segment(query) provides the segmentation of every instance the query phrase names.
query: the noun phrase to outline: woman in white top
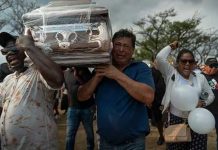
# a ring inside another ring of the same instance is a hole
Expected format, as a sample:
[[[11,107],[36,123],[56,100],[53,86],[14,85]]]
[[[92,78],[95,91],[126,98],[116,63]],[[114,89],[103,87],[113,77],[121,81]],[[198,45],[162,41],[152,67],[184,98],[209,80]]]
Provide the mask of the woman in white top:
[[[195,89],[199,97],[202,92],[207,92],[209,96],[205,101],[199,100],[197,107],[203,107],[208,105],[214,101],[214,95],[204,75],[200,74],[196,74],[192,71],[195,69],[196,62],[192,51],[185,49],[181,50],[176,58],[176,62],[175,67],[168,63],[167,58],[171,51],[178,48],[178,42],[174,40],[174,42],[162,49],[158,54],[156,58],[158,67],[164,78],[166,85],[166,91],[164,97],[162,101],[162,105],[164,106],[163,112],[168,111],[170,112],[170,124],[176,124],[184,122],[184,119],[187,119],[189,112],[180,110],[173,106],[170,102],[172,99],[171,92],[177,88],[183,85],[188,85]],[[192,142],[175,143],[171,143],[166,146],[168,150],[207,150],[207,135],[195,133],[195,132],[191,130]]]

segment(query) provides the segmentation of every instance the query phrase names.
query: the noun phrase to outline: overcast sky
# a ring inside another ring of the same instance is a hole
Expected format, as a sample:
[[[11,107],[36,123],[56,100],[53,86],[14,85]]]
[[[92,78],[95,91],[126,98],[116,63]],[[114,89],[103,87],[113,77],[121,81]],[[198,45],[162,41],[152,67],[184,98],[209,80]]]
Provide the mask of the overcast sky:
[[[213,28],[218,29],[218,12],[217,8],[218,4],[218,0],[92,0],[92,1],[97,3],[97,5],[103,6],[107,8],[108,8],[112,25],[113,31],[114,32],[121,28],[127,28],[134,27],[133,22],[139,20],[139,19],[147,16],[148,15],[152,15],[159,12],[172,8],[174,8],[177,13],[177,16],[178,20],[183,20],[189,18],[191,18],[194,14],[198,13],[198,16],[203,17],[201,25],[202,28],[206,30],[206,29]],[[38,0],[43,4],[47,4],[50,0]]]
[[[150,14],[152,15],[161,11],[163,11],[171,8],[175,8],[176,13],[177,11],[177,16],[178,20],[183,20],[189,18],[190,18],[196,13],[203,18],[201,26],[203,29],[214,28],[218,29],[218,10],[217,8],[218,4],[218,0],[95,0],[97,3],[108,8],[110,13],[111,20],[114,32],[120,28],[133,26],[133,22],[138,20],[141,18],[145,17]]]
[[[97,3],[97,5],[103,6],[108,8],[110,16],[112,27],[114,32],[120,29],[121,28],[134,28],[133,22],[139,20],[139,19],[147,16],[148,15],[152,15],[159,12],[172,8],[174,8],[177,14],[177,19],[179,20],[183,20],[189,18],[191,18],[194,14],[198,13],[198,16],[203,17],[202,22],[200,26],[202,29],[206,31],[211,28],[214,29],[218,29],[218,10],[217,8],[218,4],[218,0],[94,0],[92,1]],[[37,0],[39,1],[41,5],[45,5],[50,1],[48,0]],[[2,62],[2,58],[0,58],[0,62]]]

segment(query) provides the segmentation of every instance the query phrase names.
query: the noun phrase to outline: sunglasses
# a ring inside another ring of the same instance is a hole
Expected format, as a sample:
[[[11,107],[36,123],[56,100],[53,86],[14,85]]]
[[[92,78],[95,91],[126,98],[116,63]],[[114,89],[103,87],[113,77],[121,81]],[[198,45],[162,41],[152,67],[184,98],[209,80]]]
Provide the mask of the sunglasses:
[[[185,65],[186,64],[188,63],[192,65],[196,62],[195,61],[194,59],[187,60],[189,59],[180,59],[180,62]]]
[[[10,51],[16,53],[19,51],[16,46],[12,46],[14,47],[10,47],[2,49],[1,50],[2,55],[8,55],[6,54]]]

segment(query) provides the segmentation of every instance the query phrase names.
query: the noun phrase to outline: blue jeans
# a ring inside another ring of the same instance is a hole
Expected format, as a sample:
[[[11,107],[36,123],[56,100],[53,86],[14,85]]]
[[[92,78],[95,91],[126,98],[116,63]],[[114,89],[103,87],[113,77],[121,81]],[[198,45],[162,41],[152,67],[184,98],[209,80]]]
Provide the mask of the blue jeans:
[[[100,150],[145,150],[145,137],[139,137],[134,139],[130,141],[127,141],[121,144],[117,145],[116,145],[109,143],[106,141],[101,137],[100,138]]]
[[[93,122],[93,117],[94,113],[92,108],[84,109],[78,109],[71,107],[69,107],[67,113],[67,123],[66,144],[66,150],[72,150],[74,149],[75,141],[76,134],[80,124],[81,121],[83,125],[87,136],[87,150],[93,150],[94,148],[94,139]]]

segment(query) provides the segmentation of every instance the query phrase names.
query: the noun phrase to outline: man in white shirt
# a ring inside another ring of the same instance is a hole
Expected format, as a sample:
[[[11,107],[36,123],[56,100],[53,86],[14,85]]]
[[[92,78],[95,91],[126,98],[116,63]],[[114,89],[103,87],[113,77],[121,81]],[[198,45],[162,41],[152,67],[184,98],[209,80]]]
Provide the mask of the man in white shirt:
[[[3,31],[0,35],[0,44],[3,48],[1,51],[6,58],[9,67],[14,73],[7,76],[0,85],[0,101],[3,108],[0,123],[1,147],[2,149],[13,150],[27,150],[31,149],[33,150],[37,149],[44,150],[54,150],[58,149],[57,142],[57,128],[55,122],[54,123],[53,106],[55,101],[53,100],[54,90],[60,88],[63,83],[63,75],[61,70],[57,64],[52,61],[38,48],[34,44],[33,38],[30,34],[17,38]],[[26,54],[29,56],[33,63],[31,66],[25,66],[24,61]]]

